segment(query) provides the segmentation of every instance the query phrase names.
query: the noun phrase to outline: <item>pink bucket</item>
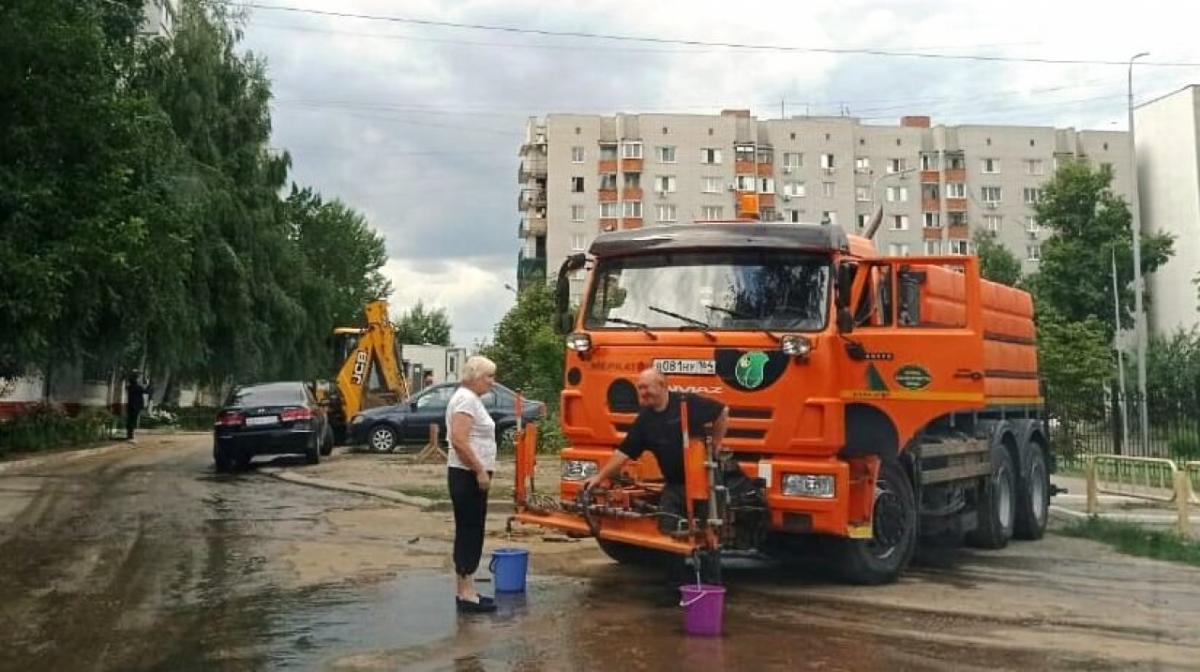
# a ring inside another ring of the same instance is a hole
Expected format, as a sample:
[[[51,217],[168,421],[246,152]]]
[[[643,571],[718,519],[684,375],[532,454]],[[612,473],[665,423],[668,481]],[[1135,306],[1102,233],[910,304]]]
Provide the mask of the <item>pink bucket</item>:
[[[680,605],[684,610],[684,628],[687,634],[705,636],[719,636],[722,630],[723,603],[726,589],[722,586],[703,584],[680,585],[681,597]]]

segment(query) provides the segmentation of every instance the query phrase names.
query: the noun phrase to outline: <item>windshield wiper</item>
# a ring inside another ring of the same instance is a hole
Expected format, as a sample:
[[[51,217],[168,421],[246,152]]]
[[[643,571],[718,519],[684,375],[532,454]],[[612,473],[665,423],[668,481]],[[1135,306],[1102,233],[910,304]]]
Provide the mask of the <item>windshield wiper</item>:
[[[756,319],[755,317],[738,311],[714,305],[705,305],[704,307],[709,310],[725,313],[737,319],[742,319],[749,320]],[[757,329],[764,333],[775,342],[781,342],[781,338],[768,329]]]
[[[652,332],[646,324],[617,317],[607,317],[606,321],[635,327],[642,331],[653,340],[657,340],[657,335]]]
[[[698,328],[710,340],[717,340],[715,335],[710,332],[711,326],[705,322],[676,313],[654,306],[646,306],[649,310],[678,319]]]

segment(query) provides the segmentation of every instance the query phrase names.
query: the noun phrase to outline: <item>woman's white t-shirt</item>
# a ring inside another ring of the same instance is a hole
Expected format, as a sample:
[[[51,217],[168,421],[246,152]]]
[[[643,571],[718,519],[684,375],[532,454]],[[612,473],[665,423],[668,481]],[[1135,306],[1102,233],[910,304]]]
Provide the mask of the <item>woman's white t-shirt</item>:
[[[455,468],[471,470],[462,462],[450,441],[454,415],[462,412],[471,416],[472,422],[469,437],[469,446],[486,470],[495,472],[497,447],[495,437],[495,423],[478,395],[464,386],[460,386],[454,393],[448,403],[445,419],[447,429],[448,465]]]

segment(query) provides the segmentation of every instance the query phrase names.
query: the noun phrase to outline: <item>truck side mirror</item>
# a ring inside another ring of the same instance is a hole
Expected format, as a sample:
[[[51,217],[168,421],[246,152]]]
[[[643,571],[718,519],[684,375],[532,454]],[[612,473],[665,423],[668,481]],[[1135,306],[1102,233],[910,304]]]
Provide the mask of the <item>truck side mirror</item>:
[[[854,327],[854,319],[848,307],[838,307],[837,312],[837,328],[840,334],[847,334],[852,332]]]
[[[570,311],[569,300],[570,285],[568,275],[572,272],[584,267],[586,260],[586,254],[578,253],[567,257],[559,268],[555,286],[555,317],[553,322],[556,332],[561,335],[572,332],[574,324],[574,317]]]
[[[855,277],[858,269],[858,264],[853,262],[844,261],[839,264],[837,269],[836,290],[836,304],[839,309],[848,309],[851,301],[851,294]]]

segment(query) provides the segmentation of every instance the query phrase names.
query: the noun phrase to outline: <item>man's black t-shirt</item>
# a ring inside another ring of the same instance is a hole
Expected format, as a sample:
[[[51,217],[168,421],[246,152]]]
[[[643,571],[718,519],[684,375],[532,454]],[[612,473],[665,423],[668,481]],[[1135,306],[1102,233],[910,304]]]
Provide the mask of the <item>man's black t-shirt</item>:
[[[698,438],[702,435],[704,425],[714,422],[724,410],[723,404],[695,394],[683,394],[672,392],[666,408],[661,412],[646,408],[642,409],[618,449],[629,458],[636,459],[647,449],[654,455],[667,484],[683,485],[684,481],[682,431],[680,413],[680,401],[686,398],[688,406],[689,435]]]

